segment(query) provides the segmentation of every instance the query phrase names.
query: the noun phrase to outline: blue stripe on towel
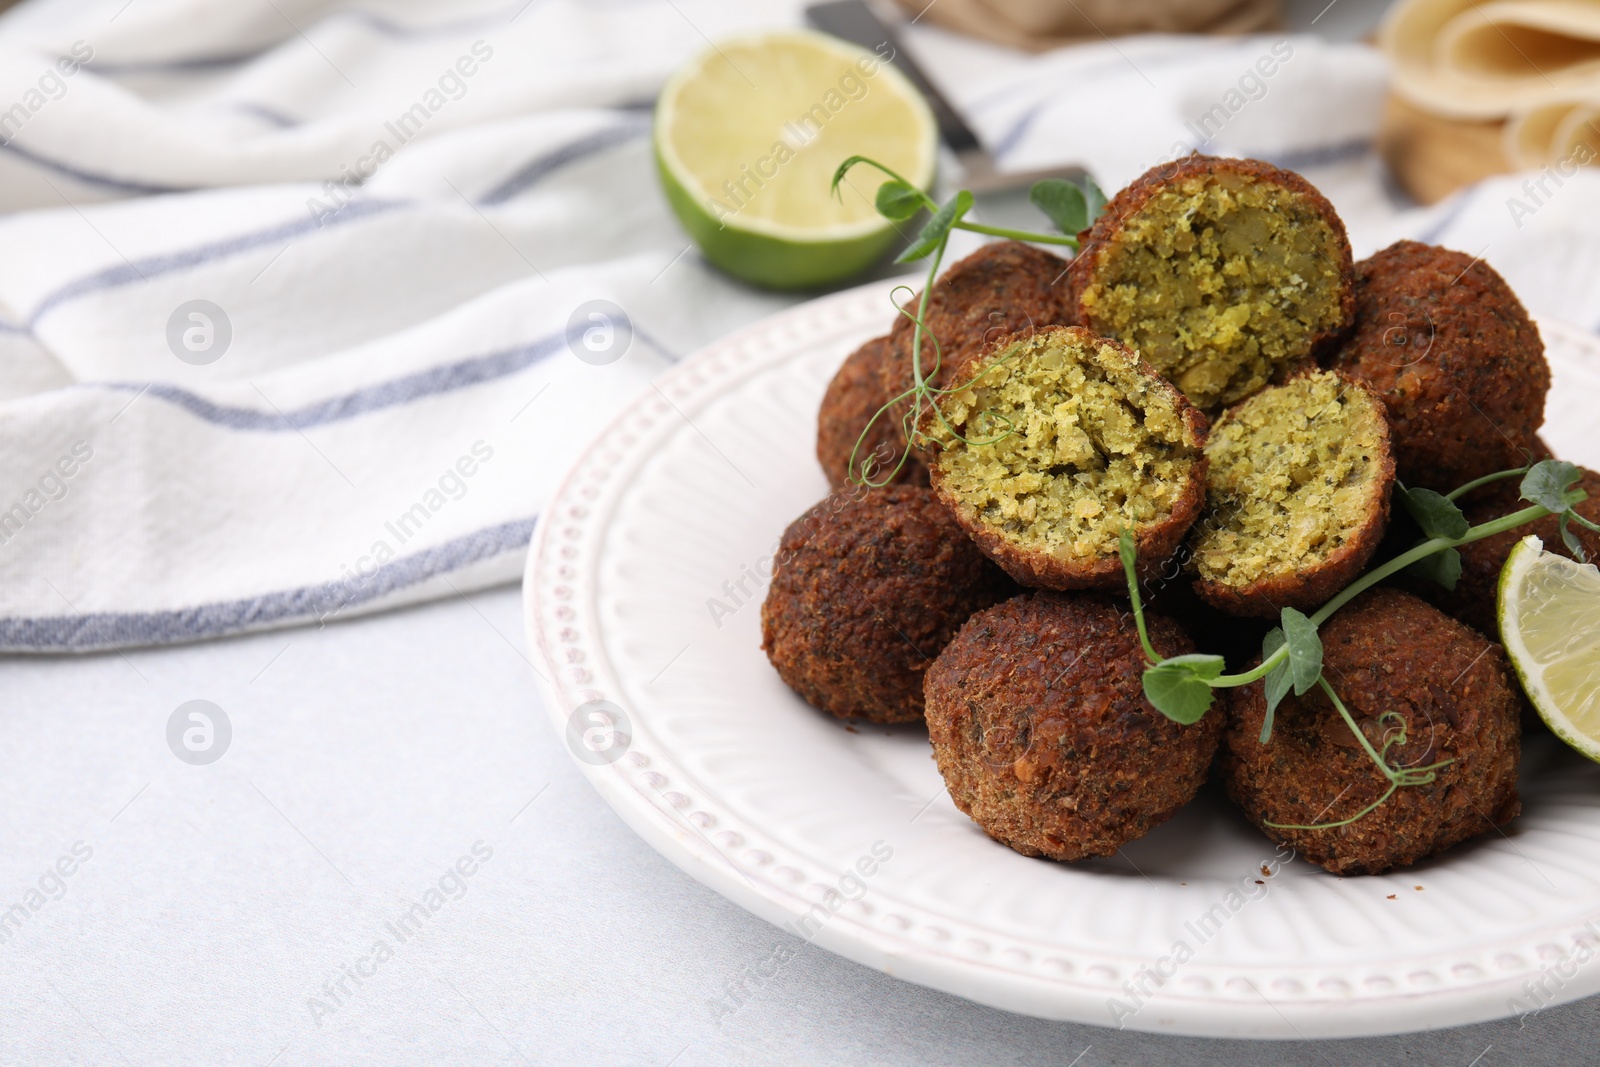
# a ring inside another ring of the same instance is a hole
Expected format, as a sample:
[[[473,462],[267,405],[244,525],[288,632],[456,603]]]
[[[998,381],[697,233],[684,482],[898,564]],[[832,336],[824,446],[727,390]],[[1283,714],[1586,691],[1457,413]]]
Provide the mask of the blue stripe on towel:
[[[178,251],[151,256],[110,267],[67,284],[44,298],[30,315],[30,326],[55,307],[74,298],[147,280],[152,277],[198,266],[211,261],[290,239],[318,229],[355,221],[411,205],[409,201],[357,198],[329,215],[320,219],[308,217]]]
[[[375,12],[352,9],[330,12],[297,35],[302,39],[326,23],[341,20],[356,22],[378,34],[397,40],[422,40],[460,35],[472,32],[500,30],[516,22],[526,11],[543,6],[549,0],[515,0],[510,5],[494,13],[447,22],[416,26],[406,24]],[[251,52],[118,63],[92,62],[85,67],[104,76],[199,73],[228,69],[252,62],[287,44],[295,44],[295,37],[287,37]],[[588,0],[588,6],[622,9],[656,3],[660,0],[613,0],[609,3]]]
[[[1290,149],[1279,152],[1262,152],[1256,157],[1284,169],[1296,171],[1347,162],[1366,157],[1374,151],[1374,143],[1371,138],[1360,138],[1343,142],[1306,148]]]
[[[85,69],[104,77],[134,76],[164,73],[177,74],[226,70],[252,61],[286,42],[280,42],[263,49],[251,52],[230,53],[159,60],[121,62],[97,62],[92,60],[84,65]]]
[[[499,29],[509,25],[510,20],[520,16],[525,9],[539,6],[544,0],[516,0],[511,6],[489,15],[471,17],[450,22],[418,26],[408,25],[375,12],[352,10],[331,13],[327,18],[344,17],[360,23],[379,34],[399,40],[408,40],[447,36],[487,29]]]
[[[97,74],[111,77],[162,74],[202,73],[230,69],[255,61],[287,45],[292,45],[305,38],[305,32],[297,37],[288,37],[253,51],[122,63],[92,62],[84,66]],[[379,14],[357,10],[332,11],[307,29],[312,32],[325,23],[340,20],[356,22],[381,35],[400,40],[414,40],[463,34],[474,30],[499,28],[509,24],[504,13],[426,26],[409,26]],[[528,5],[528,0],[519,0],[508,12]]]
[[[993,160],[1001,161],[1012,152],[1028,133],[1037,119],[1052,102],[1044,101],[1035,104],[1027,109],[1011,127],[997,139],[990,153]]]
[[[538,519],[534,517],[515,520],[454,538],[439,545],[391,560],[365,579],[359,577],[171,611],[121,614],[107,613],[69,617],[0,619],[0,650],[19,652],[56,651],[87,651],[188,642],[276,625],[337,618],[341,612],[420,584],[432,578],[496,556],[525,549]]]
[[[0,150],[7,151],[36,166],[61,174],[88,185],[134,195],[149,195],[188,191],[195,187],[157,185],[133,181],[83,170],[38,154],[11,142],[0,141]]]
[[[259,118],[279,128],[292,128],[300,125],[300,121],[286,114],[271,108],[259,104],[248,102],[237,102],[230,105],[233,110]]]
[[[414,206],[414,202],[363,197],[348,201],[345,206],[321,218],[305,218],[175,252],[160,254],[111,267],[69,283],[46,296],[36,307],[29,318],[29,328],[58,305],[81,296],[118,287],[280,242],[326,227],[343,224],[404,207]],[[483,197],[480,202],[492,206],[516,196],[556,170],[649,132],[649,119],[625,115],[621,125],[579,139],[529,162]],[[138,189],[129,186],[125,191],[161,192],[170,191],[153,187]]]
[[[364,388],[283,413],[262,411],[256,408],[220,404],[194,392],[165,383],[111,382],[81,384],[80,388],[96,388],[146,394],[179,406],[198,418],[226,428],[248,432],[292,432],[339,421],[513,375],[562,351],[567,346],[564,332],[517,347],[452,363]],[[673,364],[681,358],[633,323],[633,336]]]
[[[648,117],[629,115],[620,125],[588,135],[532,160],[479,199],[483,205],[498,205],[522,193],[557,170],[621,144],[643,136],[649,129],[651,124]]]
[[[115,382],[87,384],[84,388],[104,388],[136,393],[141,391],[179,406],[205,421],[234,430],[260,432],[293,432],[340,421],[517,373],[567,348],[564,332],[521,346],[448,364],[374,385],[285,412],[220,404],[183,388],[164,383]]]

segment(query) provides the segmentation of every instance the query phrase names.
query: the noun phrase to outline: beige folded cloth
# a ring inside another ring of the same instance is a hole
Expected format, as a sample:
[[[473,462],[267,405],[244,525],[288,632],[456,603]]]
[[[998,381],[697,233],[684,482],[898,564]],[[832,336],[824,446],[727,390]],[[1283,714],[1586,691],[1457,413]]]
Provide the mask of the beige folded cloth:
[[[1560,100],[1600,95],[1600,0],[1400,0],[1379,31],[1379,43],[1394,62],[1395,90],[1420,106],[1441,115],[1473,119],[1502,118]]]
[[[1507,125],[1505,133],[1505,151],[1508,159],[1520,169],[1539,169],[1545,166],[1583,165],[1600,158],[1600,83],[1590,92],[1568,99],[1555,100],[1519,111]]]
[[[1276,29],[1282,26],[1281,0],[933,0],[897,0],[903,8],[915,15],[953,30],[1019,48],[1037,51],[1090,39],[1149,32],[1239,34]]]

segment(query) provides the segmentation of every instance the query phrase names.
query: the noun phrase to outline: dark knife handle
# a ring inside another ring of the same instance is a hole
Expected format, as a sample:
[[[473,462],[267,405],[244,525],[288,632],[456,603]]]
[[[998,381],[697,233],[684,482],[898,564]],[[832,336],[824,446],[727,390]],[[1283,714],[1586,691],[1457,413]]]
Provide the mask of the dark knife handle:
[[[881,20],[863,0],[831,0],[809,5],[805,12],[807,22],[815,29],[878,53],[880,46],[887,44],[890,50],[890,62],[904,74],[925,97],[935,117],[942,138],[957,155],[983,151],[982,143],[951,104],[929,80],[903,47],[896,31]]]

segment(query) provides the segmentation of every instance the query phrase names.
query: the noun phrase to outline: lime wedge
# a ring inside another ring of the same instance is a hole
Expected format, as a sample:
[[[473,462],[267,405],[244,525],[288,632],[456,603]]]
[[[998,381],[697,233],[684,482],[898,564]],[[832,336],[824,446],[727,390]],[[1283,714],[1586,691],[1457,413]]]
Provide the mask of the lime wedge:
[[[663,89],[655,113],[654,148],[664,190],[678,218],[711,262],[741,279],[776,289],[808,288],[842,280],[869,267],[898,239],[895,228],[875,212],[873,198],[884,176],[865,167],[851,174],[835,198],[829,190],[834,170],[852,154],[868,155],[925,189],[933,182],[938,140],[932,113],[914,86],[879,56],[822,34],[790,29],[722,41],[678,71]],[[915,223],[901,227],[914,235]]]
[[[1504,646],[1535,709],[1556,735],[1590,759],[1600,761],[1600,570],[1543,550],[1541,539],[1530,534],[1515,545],[1502,569],[1498,589],[1498,618]]]

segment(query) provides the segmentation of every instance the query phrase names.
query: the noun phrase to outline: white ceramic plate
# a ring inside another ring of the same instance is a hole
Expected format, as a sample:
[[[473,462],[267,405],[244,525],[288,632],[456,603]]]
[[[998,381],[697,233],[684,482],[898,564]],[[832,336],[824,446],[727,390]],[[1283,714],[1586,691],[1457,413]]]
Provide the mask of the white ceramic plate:
[[[1392,876],[1339,879],[1298,860],[1277,868],[1276,848],[1218,798],[1207,794],[1116,859],[1067,865],[1023,857],[988,839],[948,799],[920,729],[847,728],[805,704],[783,685],[760,651],[759,612],[771,553],[784,526],[827,491],[814,457],[815,409],[841,359],[892,321],[887,286],[879,283],[797,307],[711,346],[668,372],[589,447],[548,506],[531,549],[525,582],[528,632],[553,716],[601,794],[636,831],[683,870],[754,913],[846,957],[908,980],[1027,1015],[1174,1033],[1287,1038],[1391,1033],[1484,1020],[1538,1007],[1524,983],[1543,983],[1542,1001],[1568,1001],[1600,990],[1600,857],[1600,770],[1546,740],[1527,746],[1522,815],[1508,828]],[[1600,467],[1600,437],[1587,413],[1600,401],[1600,345],[1585,333],[1543,323],[1555,377],[1546,436],[1559,455]],[[626,714],[609,738],[592,701]]]

